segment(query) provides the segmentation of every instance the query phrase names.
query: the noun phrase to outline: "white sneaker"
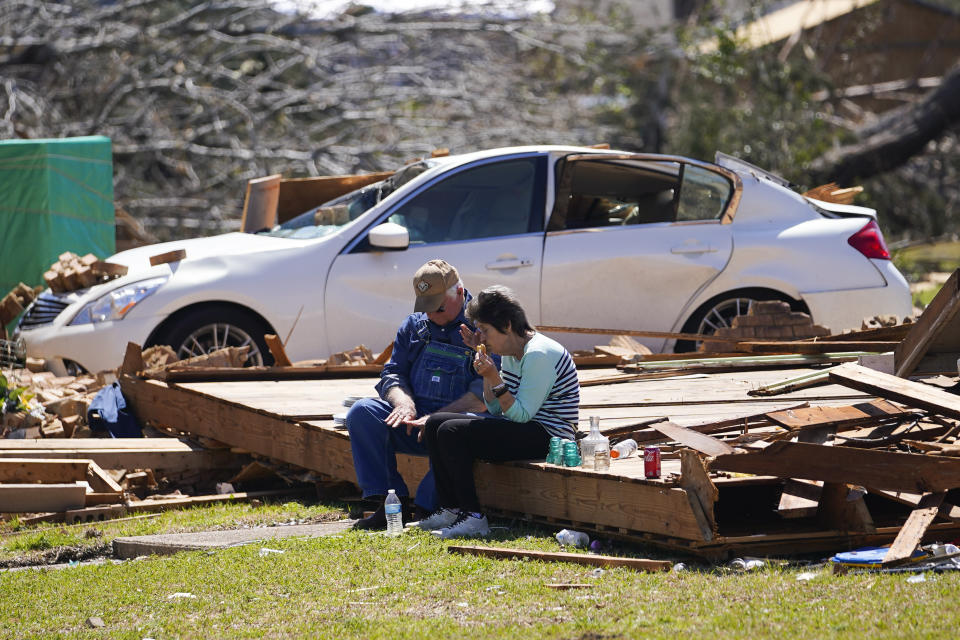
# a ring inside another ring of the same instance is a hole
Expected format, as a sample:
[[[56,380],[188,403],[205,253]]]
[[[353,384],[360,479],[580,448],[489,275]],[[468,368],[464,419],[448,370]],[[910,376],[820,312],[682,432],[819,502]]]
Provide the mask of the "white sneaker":
[[[411,523],[411,526],[415,526],[427,531],[439,530],[452,525],[460,517],[460,511],[454,509],[442,508],[437,510],[419,522]]]
[[[490,530],[486,516],[477,517],[466,512],[462,512],[453,524],[447,527],[430,532],[434,535],[444,539],[456,537],[485,536],[489,534]]]

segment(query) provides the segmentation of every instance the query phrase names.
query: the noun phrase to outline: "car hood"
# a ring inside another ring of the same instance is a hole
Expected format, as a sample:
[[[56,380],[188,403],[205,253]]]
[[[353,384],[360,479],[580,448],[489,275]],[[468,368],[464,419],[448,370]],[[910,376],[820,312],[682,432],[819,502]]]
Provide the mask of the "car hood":
[[[131,272],[150,270],[150,258],[173,251],[182,250],[186,253],[185,260],[190,261],[213,257],[221,257],[231,255],[238,255],[289,248],[305,242],[287,238],[279,238],[238,232],[209,237],[167,242],[140,247],[118,253],[108,259],[109,262],[127,266]]]

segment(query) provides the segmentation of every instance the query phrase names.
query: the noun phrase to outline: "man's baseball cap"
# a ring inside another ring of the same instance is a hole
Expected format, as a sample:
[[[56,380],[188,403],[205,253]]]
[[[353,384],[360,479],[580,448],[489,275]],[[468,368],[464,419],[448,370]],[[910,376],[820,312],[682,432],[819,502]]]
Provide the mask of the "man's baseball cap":
[[[433,312],[443,305],[446,298],[446,291],[461,280],[456,269],[445,261],[440,259],[436,259],[428,262],[418,269],[413,280],[416,297],[414,312]]]

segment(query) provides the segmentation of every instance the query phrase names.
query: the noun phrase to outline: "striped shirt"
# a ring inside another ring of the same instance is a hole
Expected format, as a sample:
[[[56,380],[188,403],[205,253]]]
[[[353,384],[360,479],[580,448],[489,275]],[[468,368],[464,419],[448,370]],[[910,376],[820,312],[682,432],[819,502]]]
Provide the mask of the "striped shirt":
[[[519,359],[512,356],[502,356],[500,376],[515,399],[514,404],[504,413],[497,400],[487,404],[488,410],[495,415],[502,415],[513,422],[524,423],[532,420],[540,423],[551,436],[573,439],[579,417],[579,382],[576,368],[570,355],[564,347],[555,341],[539,333],[535,333],[525,346],[523,356]]]

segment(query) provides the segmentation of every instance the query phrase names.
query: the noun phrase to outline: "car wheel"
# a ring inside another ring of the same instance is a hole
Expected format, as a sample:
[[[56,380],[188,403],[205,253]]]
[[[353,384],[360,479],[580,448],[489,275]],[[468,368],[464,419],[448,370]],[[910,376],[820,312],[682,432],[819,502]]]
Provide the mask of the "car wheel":
[[[690,317],[683,330],[684,333],[695,333],[703,335],[713,335],[718,329],[732,327],[733,319],[740,315],[746,315],[754,303],[761,301],[780,300],[789,303],[794,310],[804,310],[796,302],[785,296],[772,291],[755,290],[754,292],[745,292],[739,295],[711,300]],[[700,343],[689,340],[678,340],[674,349],[677,353],[696,351]]]
[[[264,340],[263,335],[270,330],[261,319],[246,310],[224,307],[209,307],[186,313],[173,321],[164,333],[151,342],[155,344],[167,344],[175,351],[178,358],[184,359],[206,354],[227,347],[250,347],[244,366],[260,366],[274,363]]]

